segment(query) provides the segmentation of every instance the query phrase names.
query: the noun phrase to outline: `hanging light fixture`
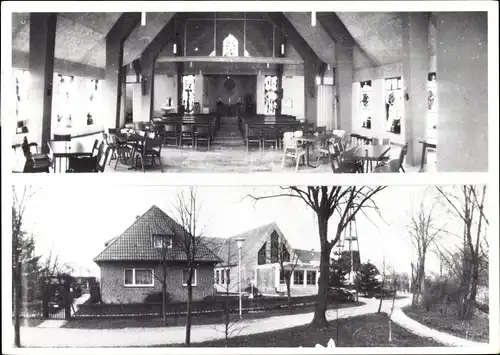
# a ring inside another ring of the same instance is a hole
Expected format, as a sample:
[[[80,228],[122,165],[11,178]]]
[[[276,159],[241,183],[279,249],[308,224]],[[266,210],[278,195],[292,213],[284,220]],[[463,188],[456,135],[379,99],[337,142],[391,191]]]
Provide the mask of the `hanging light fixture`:
[[[146,12],[141,12],[141,26],[146,26]]]
[[[316,12],[314,11],[312,12],[311,13],[311,26],[314,26],[312,27],[316,26]]]

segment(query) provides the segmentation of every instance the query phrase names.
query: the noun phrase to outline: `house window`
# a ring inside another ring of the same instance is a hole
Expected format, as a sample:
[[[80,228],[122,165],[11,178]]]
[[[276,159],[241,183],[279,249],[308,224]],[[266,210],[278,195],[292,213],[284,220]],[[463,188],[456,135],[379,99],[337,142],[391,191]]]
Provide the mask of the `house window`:
[[[272,231],[274,232],[271,235],[271,263],[275,263],[279,262],[278,258],[279,250],[279,237],[276,231]]]
[[[236,37],[235,37],[231,34],[229,34],[223,41],[223,49],[222,53],[223,57],[237,57],[238,55],[238,41]]]
[[[434,72],[428,74],[428,79],[427,83],[428,91],[427,104],[428,108],[427,117],[427,138],[436,138],[437,114],[437,90],[436,73]]]
[[[216,284],[220,284],[220,271],[218,270],[215,271],[216,275]]]
[[[154,286],[154,274],[153,269],[125,269],[124,282],[124,286]]]
[[[183,286],[187,286],[187,282],[189,277],[189,269],[184,269],[183,272]],[[197,286],[197,269],[193,269],[193,273],[191,283],[192,286]]]
[[[264,243],[258,252],[258,265],[262,265],[266,264],[266,244],[268,243]]]
[[[306,281],[307,285],[316,285],[316,280],[317,278],[316,271],[307,271],[306,277],[307,277]]]
[[[304,283],[304,274],[303,270],[297,270],[299,271],[294,271],[294,285],[303,285]]]
[[[195,98],[195,79],[194,75],[187,75],[183,76],[183,84],[182,103],[184,110],[185,113],[192,113],[193,111],[194,102]]]
[[[30,73],[26,70],[16,69],[15,72],[16,94],[16,134],[23,134],[28,132],[27,120],[29,115],[28,108],[29,110],[29,104],[28,99],[31,80]]]
[[[284,244],[282,244],[281,249],[281,257],[283,262],[290,262],[290,254]]]
[[[403,117],[404,109],[402,83],[401,77],[397,77],[393,78],[389,78],[385,80],[385,96],[386,118],[387,130],[392,133],[397,134],[401,134],[401,125]]]
[[[265,110],[264,115],[275,115],[276,111],[277,103],[278,76],[266,76],[264,82],[264,98]]]
[[[225,274],[224,270],[222,270],[220,271],[221,277],[221,284],[224,284],[225,282]]]
[[[230,268],[226,269],[226,278],[227,284],[230,284],[230,269],[228,269]]]
[[[360,82],[361,91],[360,98],[360,116],[362,120],[362,127],[367,129],[371,129],[372,107],[372,80]]]
[[[286,274],[287,270],[280,270],[280,273],[279,284],[282,285],[286,283]]]
[[[153,244],[155,248],[172,248],[172,237],[170,236],[159,234],[155,234],[152,236],[153,240]]]

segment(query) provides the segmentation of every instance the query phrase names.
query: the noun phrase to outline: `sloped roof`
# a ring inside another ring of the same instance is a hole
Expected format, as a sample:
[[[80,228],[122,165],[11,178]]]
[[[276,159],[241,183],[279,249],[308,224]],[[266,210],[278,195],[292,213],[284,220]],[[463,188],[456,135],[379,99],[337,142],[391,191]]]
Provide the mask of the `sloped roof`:
[[[228,238],[214,238],[210,240],[210,247],[213,251],[222,261],[223,265],[236,265],[238,262],[237,244],[236,239],[244,239],[242,246],[242,255],[244,255],[246,250],[250,250],[265,236],[272,230],[279,229],[276,223],[272,222],[255,228]]]
[[[118,237],[110,241],[107,246],[93,261],[97,263],[109,261],[161,261],[163,258],[161,249],[154,248],[152,238],[152,234],[164,234],[173,236],[173,247],[166,250],[166,259],[170,261],[185,261],[187,260],[185,251],[180,247],[179,243],[184,237],[185,229],[155,205],[153,205],[149,210],[135,220],[133,224]],[[200,240],[195,257],[197,262],[220,262],[219,258],[208,248]]]
[[[318,262],[320,261],[321,253],[317,251],[309,250],[298,249],[294,249],[295,253],[296,253],[298,258],[301,262],[305,264],[309,264],[314,262]]]

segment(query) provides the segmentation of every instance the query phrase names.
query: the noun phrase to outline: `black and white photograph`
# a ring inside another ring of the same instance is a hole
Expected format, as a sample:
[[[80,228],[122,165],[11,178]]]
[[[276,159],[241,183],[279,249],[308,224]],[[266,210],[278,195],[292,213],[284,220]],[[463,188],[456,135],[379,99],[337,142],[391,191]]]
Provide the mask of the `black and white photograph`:
[[[11,12],[12,69],[8,91],[9,116],[14,124],[7,134],[12,140],[11,171],[19,173],[120,172],[207,173],[321,173],[488,172],[488,11],[448,12],[276,12],[268,12],[59,12],[55,13]]]
[[[80,188],[15,185],[13,189],[12,218],[14,313],[16,344],[28,347],[401,347],[485,346],[489,340],[489,244],[490,198],[487,185],[408,186],[200,187],[134,186]],[[68,210],[65,201],[69,194],[80,202]],[[103,195],[114,202],[114,207],[96,202]],[[129,203],[131,195],[136,196],[134,205]],[[394,210],[395,199],[400,207]]]
[[[1,35],[2,295],[2,354],[281,354],[344,353],[359,354],[434,353],[499,354],[499,202],[498,1],[420,1],[396,1],[2,1]]]

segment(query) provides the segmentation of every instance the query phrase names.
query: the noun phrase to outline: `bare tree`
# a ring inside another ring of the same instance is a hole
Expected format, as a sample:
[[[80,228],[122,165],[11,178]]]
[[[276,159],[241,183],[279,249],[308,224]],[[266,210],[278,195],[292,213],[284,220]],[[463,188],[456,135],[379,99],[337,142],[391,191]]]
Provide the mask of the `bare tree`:
[[[318,327],[327,327],[329,324],[326,319],[328,282],[329,280],[329,268],[331,251],[340,239],[343,231],[349,223],[355,218],[356,214],[360,211],[365,214],[362,208],[372,208],[380,214],[378,209],[372,198],[376,194],[385,188],[380,186],[375,188],[360,186],[309,186],[305,188],[301,188],[296,186],[292,186],[287,188],[281,188],[284,192],[265,196],[259,196],[247,195],[255,201],[259,201],[265,199],[281,197],[288,197],[297,198],[301,200],[310,208],[315,212],[318,222],[318,229],[321,249],[320,272],[318,283],[318,295],[313,319],[311,325]],[[331,241],[328,237],[328,223],[330,219],[335,214],[338,218],[336,233]]]
[[[23,228],[24,220],[27,204],[35,192],[31,188],[30,186],[24,186],[22,191],[17,192],[14,185],[12,188],[13,197],[12,210],[12,269],[14,296],[14,343],[16,347],[21,347],[20,326],[20,317],[22,301],[22,296],[23,272],[22,267],[24,260],[24,250],[27,242],[34,245],[34,241],[33,237],[28,241],[25,240],[26,233]]]
[[[223,245],[214,247],[219,249],[218,255],[221,259],[221,263],[222,269],[218,272],[218,278],[225,281],[221,283],[224,292],[225,298],[222,304],[223,313],[222,318],[222,327],[219,325],[215,325],[215,330],[224,333],[224,341],[225,347],[228,347],[230,338],[241,333],[242,329],[240,316],[230,310],[230,295],[234,293],[238,288],[237,279],[237,275],[230,274],[230,268],[234,265],[234,261],[238,254],[237,248],[233,248],[234,244],[229,238],[223,242]]]
[[[436,187],[437,190],[444,199],[449,212],[452,216],[458,219],[462,224],[462,245],[461,249],[462,259],[462,265],[460,275],[460,283],[459,318],[463,320],[470,319],[475,311],[475,301],[481,265],[481,257],[484,252],[483,246],[486,236],[486,230],[489,223],[484,210],[487,190],[486,186],[463,185],[452,189],[448,189],[441,187]]]
[[[427,252],[436,239],[442,231],[443,227],[436,228],[434,214],[436,205],[432,204],[429,210],[427,210],[423,200],[422,201],[417,212],[413,211],[412,212],[409,225],[407,226],[412,247],[417,253],[417,261],[414,285],[414,292],[412,300],[412,306],[420,305],[423,300],[423,295],[425,292],[425,265]]]
[[[189,347],[191,342],[192,309],[193,287],[193,279],[197,263],[209,255],[215,257],[212,251],[206,245],[203,235],[203,228],[199,224],[199,218],[201,211],[201,204],[197,197],[197,192],[195,187],[190,186],[186,192],[182,189],[178,191],[173,208],[175,213],[174,219],[181,227],[180,239],[176,240],[176,245],[184,255],[186,260],[188,273],[186,281],[187,293],[186,328],[185,345]]]
[[[298,255],[293,250],[291,254],[290,251],[291,248],[288,243],[286,239],[282,236],[278,234],[278,240],[274,241],[275,243],[273,246],[273,241],[271,238],[271,252],[268,257],[266,253],[267,260],[268,258],[271,263],[277,263],[279,268],[280,276],[280,281],[282,275],[285,282],[287,291],[287,295],[289,311],[291,313],[293,312],[291,294],[291,278],[294,272],[299,261]]]

